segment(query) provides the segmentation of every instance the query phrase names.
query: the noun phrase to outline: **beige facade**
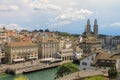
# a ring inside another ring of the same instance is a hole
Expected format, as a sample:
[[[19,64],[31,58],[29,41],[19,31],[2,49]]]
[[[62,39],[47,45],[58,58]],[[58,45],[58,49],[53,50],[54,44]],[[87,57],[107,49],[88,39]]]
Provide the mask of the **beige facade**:
[[[86,37],[88,38],[83,38],[83,39],[80,43],[80,48],[83,49],[83,53],[91,53],[91,52],[96,50],[100,50],[102,46],[101,41],[94,37]]]
[[[37,45],[30,42],[11,42],[13,43],[8,43],[5,47],[5,55],[6,63],[11,63],[19,61],[23,61],[31,59],[38,59],[38,46]]]
[[[0,39],[3,40],[7,38],[8,37],[8,33],[6,29],[2,28],[0,28]]]
[[[65,40],[60,40],[59,43],[59,48],[65,48]]]
[[[74,54],[73,53],[73,49],[63,49],[58,51],[60,56],[61,56],[62,60],[63,63],[70,62],[74,61],[73,60]]]
[[[0,63],[4,63],[5,53],[2,51],[0,51]]]
[[[39,46],[39,52],[38,50],[39,54],[39,58],[49,58],[53,56],[55,53],[56,55],[56,53],[59,48],[59,41],[57,39],[51,38],[46,38],[42,39],[38,42],[37,42]]]
[[[119,45],[118,43],[117,48],[118,53],[120,53],[120,43]]]

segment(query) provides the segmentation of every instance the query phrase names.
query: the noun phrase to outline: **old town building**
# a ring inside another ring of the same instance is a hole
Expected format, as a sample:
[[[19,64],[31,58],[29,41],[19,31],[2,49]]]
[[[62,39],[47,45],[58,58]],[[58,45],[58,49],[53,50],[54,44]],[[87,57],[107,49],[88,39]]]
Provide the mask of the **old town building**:
[[[63,63],[70,62],[74,61],[73,60],[74,54],[73,53],[73,49],[71,48],[67,49],[62,49],[58,51],[58,56],[59,54],[61,58],[63,62]]]
[[[96,57],[93,62],[93,65],[98,69],[108,70],[110,67],[116,67],[117,70],[120,70],[120,57],[119,59],[120,55],[120,54],[111,54],[105,51],[100,51],[102,50],[98,51],[97,50],[96,54],[97,52]]]
[[[100,40],[98,38],[98,28],[97,21],[95,18],[93,32],[91,30],[90,20],[88,19],[86,27],[84,32],[81,38],[80,37],[79,45],[82,50],[83,48],[83,53],[91,53],[93,51],[98,50],[102,48],[102,44]]]
[[[39,55],[38,54],[39,58],[49,58],[53,56],[53,55],[57,53],[57,51],[59,48],[59,41],[57,39],[53,38],[39,38],[36,43],[39,45],[39,51],[38,49]]]
[[[88,38],[83,38],[81,42],[79,44],[81,49],[83,49],[83,53],[88,53],[88,54],[92,52],[93,51],[98,50],[102,48],[101,41],[94,37],[86,37]]]
[[[4,40],[8,38],[8,34],[6,29],[5,28],[5,27],[1,28],[0,29],[0,40]]]
[[[36,44],[29,42],[10,42],[12,43],[7,43],[9,44],[5,45],[5,55],[6,63],[10,63],[23,61],[31,59],[38,59],[38,46]]]

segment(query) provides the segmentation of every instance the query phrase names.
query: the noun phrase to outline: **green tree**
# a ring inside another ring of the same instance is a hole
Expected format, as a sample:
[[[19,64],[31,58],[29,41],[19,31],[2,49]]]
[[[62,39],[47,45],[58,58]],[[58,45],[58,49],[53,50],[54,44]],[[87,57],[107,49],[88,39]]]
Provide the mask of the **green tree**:
[[[56,74],[56,78],[63,77],[65,75],[75,72],[79,70],[78,68],[75,64],[71,63],[66,63],[64,64],[63,64],[59,66],[57,71]]]
[[[108,71],[109,78],[116,78],[118,73],[116,69],[116,67],[111,67]]]
[[[70,36],[70,34],[66,32],[62,32],[61,35],[64,36]]]
[[[45,29],[45,32],[50,32],[49,29]]]
[[[84,79],[86,80],[104,80],[103,76],[92,76],[94,77],[86,78]]]

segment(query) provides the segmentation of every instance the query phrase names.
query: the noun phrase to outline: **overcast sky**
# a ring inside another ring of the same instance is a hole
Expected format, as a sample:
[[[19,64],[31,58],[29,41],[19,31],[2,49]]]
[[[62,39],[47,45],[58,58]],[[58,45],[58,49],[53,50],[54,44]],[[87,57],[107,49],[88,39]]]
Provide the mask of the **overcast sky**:
[[[98,19],[97,20],[99,27],[99,33],[113,35],[120,35],[120,8],[120,0],[0,0],[0,27],[2,27],[4,26],[9,29],[19,29],[17,30],[26,29],[30,30],[39,29],[47,29],[54,30],[63,31],[71,33],[75,33],[79,34],[83,33],[84,29],[85,28],[87,19],[90,19],[91,25],[91,27],[93,27],[94,19]]]

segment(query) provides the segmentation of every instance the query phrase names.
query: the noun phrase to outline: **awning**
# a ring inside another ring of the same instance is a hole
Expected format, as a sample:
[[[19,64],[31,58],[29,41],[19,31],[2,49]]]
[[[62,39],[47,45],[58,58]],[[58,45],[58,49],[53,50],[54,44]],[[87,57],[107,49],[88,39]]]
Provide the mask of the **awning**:
[[[24,58],[19,58],[21,59],[13,59],[14,62],[24,61]]]
[[[37,59],[37,57],[28,57],[28,59]]]
[[[41,61],[51,61],[56,59],[54,58],[45,58],[43,59],[39,60]]]

